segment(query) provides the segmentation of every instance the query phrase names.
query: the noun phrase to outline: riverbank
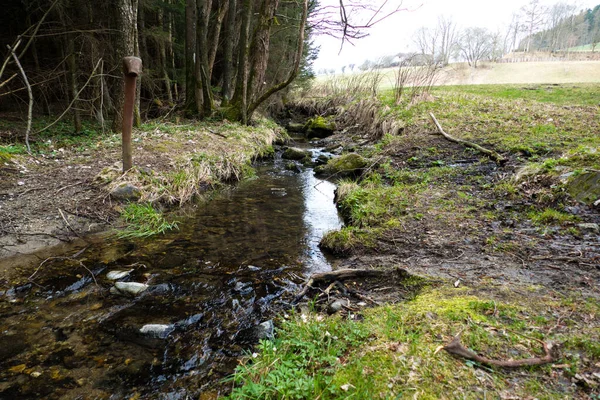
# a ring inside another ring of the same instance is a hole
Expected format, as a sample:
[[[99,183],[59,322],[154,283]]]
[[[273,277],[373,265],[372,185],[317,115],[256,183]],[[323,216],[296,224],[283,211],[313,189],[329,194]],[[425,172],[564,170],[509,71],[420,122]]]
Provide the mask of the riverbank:
[[[589,104],[590,94],[600,88],[589,85],[527,87],[521,89],[439,88],[409,104],[396,104],[391,93],[383,93],[376,99],[356,99],[357,90],[340,90],[344,98],[300,99],[295,110],[319,113],[337,124],[338,133],[321,143],[364,159],[362,168],[338,183],[337,202],[347,225],[325,236],[321,246],[339,255],[333,267],[385,271],[401,268],[423,278],[412,297],[385,298],[377,291],[387,286],[381,283],[364,291],[355,286],[361,279],[325,282],[308,295],[306,307],[279,319],[276,340],[261,343],[258,351],[238,368],[232,398],[485,398],[592,398],[600,386],[599,315],[600,311],[600,247],[597,172],[600,168],[598,106]],[[462,344],[480,354],[479,360],[454,356],[447,349],[458,334]],[[443,137],[429,115],[433,113],[446,133],[494,152],[498,158]],[[346,114],[358,104],[362,114]],[[541,365],[521,367],[534,359]]]
[[[79,135],[72,135],[60,129],[34,137],[32,143],[33,156],[27,155],[22,144],[17,144],[18,131],[8,125],[3,127],[3,140],[13,137],[13,141],[2,145],[1,149],[6,157],[0,171],[0,228],[0,258],[5,266],[15,266],[12,259],[19,259],[19,265],[38,262],[45,258],[45,249],[97,232],[114,232],[119,228],[132,236],[143,236],[153,229],[168,229],[172,223],[161,218],[160,210],[175,204],[182,205],[198,195],[225,182],[240,180],[253,174],[252,160],[274,154],[272,143],[285,134],[272,122],[260,119],[254,127],[225,122],[206,123],[202,122],[148,122],[134,132],[134,169],[122,177],[120,170],[120,136],[111,133],[102,134],[90,129]],[[10,281],[10,268],[6,267],[3,277]],[[128,200],[134,200],[140,207],[127,205]],[[147,220],[159,222],[147,226]],[[122,214],[128,220],[119,219]]]

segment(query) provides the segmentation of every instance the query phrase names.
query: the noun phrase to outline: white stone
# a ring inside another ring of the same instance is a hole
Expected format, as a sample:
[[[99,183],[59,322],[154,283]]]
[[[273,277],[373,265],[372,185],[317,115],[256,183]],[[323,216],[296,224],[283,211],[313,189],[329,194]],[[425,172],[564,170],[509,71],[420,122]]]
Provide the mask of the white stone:
[[[159,338],[166,338],[171,331],[173,330],[173,326],[169,325],[161,324],[148,324],[140,328],[140,333],[151,336]]]
[[[106,278],[110,280],[118,280],[126,277],[133,271],[135,270],[131,269],[126,271],[122,270],[117,270],[111,271],[107,273]]]
[[[132,282],[116,282],[114,288],[119,292],[123,294],[128,294],[137,295],[143,292],[148,289],[148,285],[142,283]]]

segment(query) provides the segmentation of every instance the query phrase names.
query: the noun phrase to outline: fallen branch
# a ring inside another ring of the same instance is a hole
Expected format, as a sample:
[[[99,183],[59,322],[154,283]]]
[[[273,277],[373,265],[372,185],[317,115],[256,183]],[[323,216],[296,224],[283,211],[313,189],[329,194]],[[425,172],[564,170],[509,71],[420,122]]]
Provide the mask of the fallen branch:
[[[487,358],[479,355],[463,346],[460,341],[460,333],[448,344],[442,347],[442,349],[453,355],[465,358],[483,364],[508,368],[516,368],[524,366],[531,366],[547,364],[555,361],[555,357],[552,355],[550,347],[546,343],[536,339],[535,340],[542,344],[545,355],[542,357],[537,357],[515,360],[496,360]]]
[[[320,273],[311,275],[304,287],[296,297],[292,303],[296,303],[301,300],[308,291],[315,284],[321,282],[341,281],[344,280],[357,278],[376,277],[390,276],[390,271],[386,270],[360,269],[340,269],[342,270]],[[391,273],[398,272],[408,277],[408,273],[404,270],[399,268]]]
[[[430,116],[437,128],[439,133],[443,136],[448,140],[452,142],[457,143],[469,148],[472,148],[480,152],[485,154],[494,160],[497,164],[503,165],[507,160],[495,151],[487,149],[481,146],[471,142],[456,138],[450,135],[445,132],[436,118],[433,113],[430,113]]]

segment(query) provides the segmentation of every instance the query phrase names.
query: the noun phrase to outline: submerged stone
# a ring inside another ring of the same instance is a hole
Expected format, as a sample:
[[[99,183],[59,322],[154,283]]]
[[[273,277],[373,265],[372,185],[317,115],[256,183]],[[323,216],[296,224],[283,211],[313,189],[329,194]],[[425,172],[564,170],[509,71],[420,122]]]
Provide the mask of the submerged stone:
[[[156,338],[165,339],[174,329],[173,325],[159,324],[148,324],[140,328],[140,333],[149,336]]]
[[[148,285],[136,282],[116,282],[114,286],[111,289],[111,293],[115,294],[130,295],[137,295],[147,290],[149,286]]]
[[[122,270],[117,270],[111,271],[107,273],[106,278],[109,280],[117,280],[122,279],[126,277],[133,271],[135,270],[131,269],[126,271]]]

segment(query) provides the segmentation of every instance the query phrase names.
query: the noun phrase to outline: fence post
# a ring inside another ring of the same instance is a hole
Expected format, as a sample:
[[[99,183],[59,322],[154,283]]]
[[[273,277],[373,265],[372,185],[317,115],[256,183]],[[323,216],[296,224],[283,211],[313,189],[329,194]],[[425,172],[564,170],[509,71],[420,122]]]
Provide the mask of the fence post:
[[[141,74],[142,68],[142,60],[137,57],[123,57],[123,69],[125,85],[124,95],[125,94],[123,110],[122,141],[123,174],[132,168],[132,150],[131,137],[133,121],[133,113],[135,101],[136,89],[136,79]]]

